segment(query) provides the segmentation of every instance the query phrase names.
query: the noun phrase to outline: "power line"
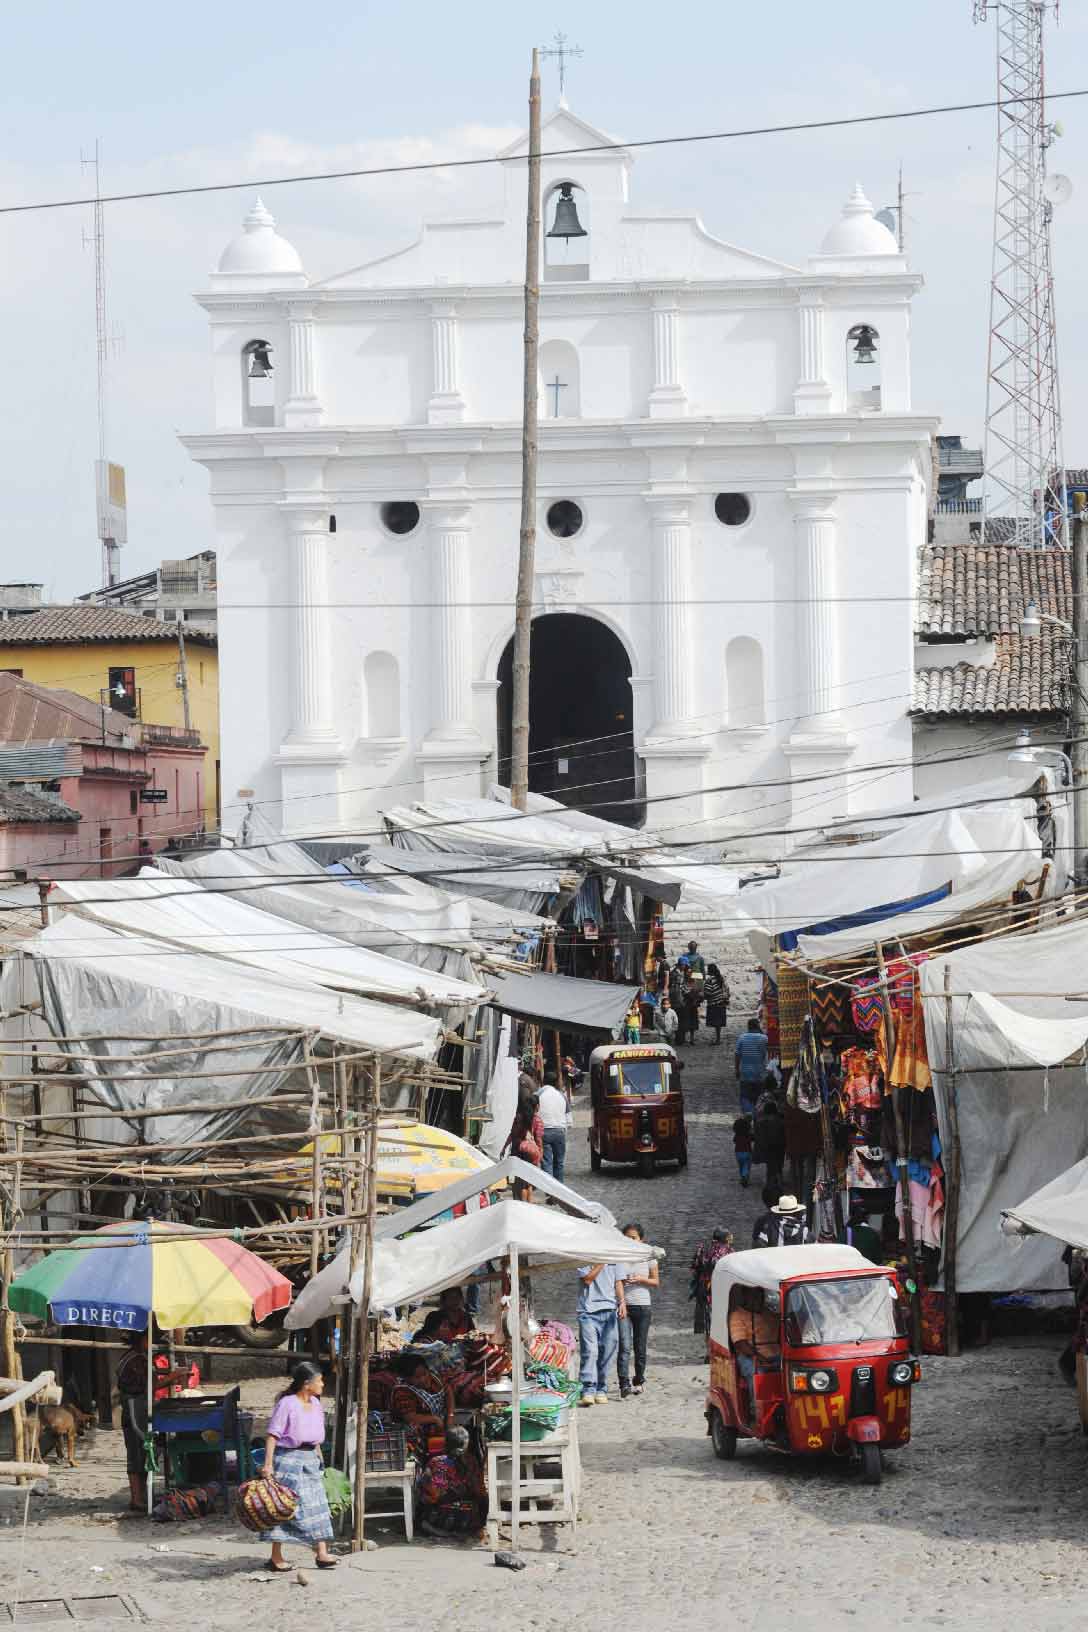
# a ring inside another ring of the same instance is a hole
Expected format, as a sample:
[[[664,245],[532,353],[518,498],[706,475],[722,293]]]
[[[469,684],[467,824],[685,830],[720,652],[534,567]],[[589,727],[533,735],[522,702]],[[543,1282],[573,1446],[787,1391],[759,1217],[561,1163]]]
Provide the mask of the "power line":
[[[592,144],[581,147],[542,151],[541,158],[570,158],[603,152],[686,145],[895,122],[997,108],[996,98],[888,112],[674,136]],[[336,171],[154,189],[100,196],[99,203],[122,203],[301,184],[473,168],[517,162],[494,155],[478,157],[359,168]],[[79,197],[0,206],[0,214],[27,213],[92,206],[96,199]],[[1045,102],[1078,98],[1088,95],[1088,89],[1046,93]],[[1010,99],[1033,103],[1041,98]]]

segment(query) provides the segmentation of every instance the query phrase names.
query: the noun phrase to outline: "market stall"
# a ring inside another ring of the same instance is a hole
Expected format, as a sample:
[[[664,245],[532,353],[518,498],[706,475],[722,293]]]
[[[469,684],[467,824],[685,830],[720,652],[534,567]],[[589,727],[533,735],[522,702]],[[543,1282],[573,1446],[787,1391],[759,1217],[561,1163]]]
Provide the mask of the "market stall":
[[[346,1294],[361,1311],[368,1300],[371,1319],[453,1289],[484,1281],[506,1288],[493,1330],[467,1332],[459,1312],[449,1312],[457,1332],[452,1341],[429,1342],[427,1322],[395,1351],[362,1339],[361,1363],[366,1373],[368,1410],[364,1433],[347,1445],[348,1475],[366,1464],[366,1433],[407,1429],[423,1481],[432,1458],[444,1456],[438,1441],[441,1423],[460,1422],[475,1436],[492,1478],[487,1491],[489,1524],[509,1523],[515,1549],[522,1522],[577,1522],[577,1431],[572,1409],[579,1391],[568,1375],[572,1336],[555,1323],[536,1319],[526,1304],[527,1278],[532,1269],[534,1294],[542,1302],[550,1285],[549,1272],[562,1265],[635,1262],[661,1252],[584,1216],[591,1206],[559,1186],[574,1202],[565,1211],[512,1200],[400,1236],[404,1218],[388,1219],[386,1236],[374,1242],[371,1264],[358,1264],[347,1280]],[[337,1308],[345,1264],[304,1289],[289,1317],[292,1327],[306,1326]],[[549,1450],[564,1467],[556,1488],[544,1492],[531,1464]],[[442,1329],[448,1311],[440,1308],[436,1325],[441,1337],[450,1337],[453,1327]]]

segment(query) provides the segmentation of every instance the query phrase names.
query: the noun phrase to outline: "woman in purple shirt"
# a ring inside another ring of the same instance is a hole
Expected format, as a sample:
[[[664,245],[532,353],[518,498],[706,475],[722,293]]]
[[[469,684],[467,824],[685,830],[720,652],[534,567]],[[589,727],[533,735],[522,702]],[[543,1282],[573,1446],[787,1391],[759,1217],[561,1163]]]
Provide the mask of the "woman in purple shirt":
[[[314,1547],[318,1569],[334,1568],[338,1561],[329,1555],[327,1544],[333,1535],[332,1521],[323,1483],[321,1450],[325,1436],[325,1419],[321,1403],[324,1381],[320,1368],[307,1360],[295,1368],[288,1388],[278,1398],[267,1424],[264,1469],[289,1488],[298,1496],[298,1506],[292,1519],[266,1533],[273,1546],[267,1568],[278,1573],[291,1568],[282,1555],[284,1542],[301,1541]]]

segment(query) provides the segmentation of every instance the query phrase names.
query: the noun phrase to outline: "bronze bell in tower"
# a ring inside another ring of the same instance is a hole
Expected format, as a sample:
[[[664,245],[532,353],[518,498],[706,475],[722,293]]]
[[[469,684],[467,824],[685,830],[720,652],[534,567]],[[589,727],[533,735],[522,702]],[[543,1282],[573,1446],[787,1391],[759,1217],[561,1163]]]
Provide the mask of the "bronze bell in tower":
[[[549,238],[561,238],[566,240],[587,236],[586,230],[582,226],[579,220],[571,182],[560,185],[553,226],[545,235]]]

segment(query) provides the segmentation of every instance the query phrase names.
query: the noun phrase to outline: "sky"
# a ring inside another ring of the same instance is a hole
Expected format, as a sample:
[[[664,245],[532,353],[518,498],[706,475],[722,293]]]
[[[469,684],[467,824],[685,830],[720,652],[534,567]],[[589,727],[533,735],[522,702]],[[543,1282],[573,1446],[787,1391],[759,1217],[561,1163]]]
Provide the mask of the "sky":
[[[567,100],[580,116],[627,141],[990,99],[995,89],[994,23],[973,24],[971,0],[914,0],[910,6],[859,0],[778,0],[763,6],[693,0],[679,14],[645,0],[595,0],[552,10],[486,1],[330,4],[311,14],[284,0],[189,0],[179,7],[58,0],[7,11],[0,122],[0,204],[87,196],[94,186],[80,161],[100,143],[104,192],[258,180],[313,171],[493,154],[524,127],[529,51],[563,29],[585,54],[569,66]],[[633,169],[634,207],[696,210],[715,236],[797,265],[814,252],[857,179],[878,207],[894,201],[897,168],[903,166],[908,259],[927,280],[913,307],[914,406],[975,443],[983,430],[996,115],[990,110],[848,129],[643,150]],[[206,476],[176,439],[211,428],[209,345],[205,315],[193,300],[252,201],[249,191],[111,205],[105,212],[110,356],[108,452],[128,473],[129,542],[120,555],[123,576],[213,545]],[[67,598],[99,583],[93,476],[96,449],[94,269],[89,208],[0,217],[0,289],[6,432],[0,441],[1,579],[43,581],[47,598]],[[498,166],[470,171],[262,188],[263,196],[312,277],[324,277],[411,240],[421,217],[470,211],[502,196]],[[1066,461],[1088,465],[1088,223],[1088,97],[1053,105],[1064,131],[1051,151],[1051,169],[1071,176],[1075,193],[1056,215],[1054,239]],[[1066,1],[1060,23],[1047,28],[1048,90],[1088,88],[1088,8]],[[558,98],[555,69],[545,68],[544,111]]]

